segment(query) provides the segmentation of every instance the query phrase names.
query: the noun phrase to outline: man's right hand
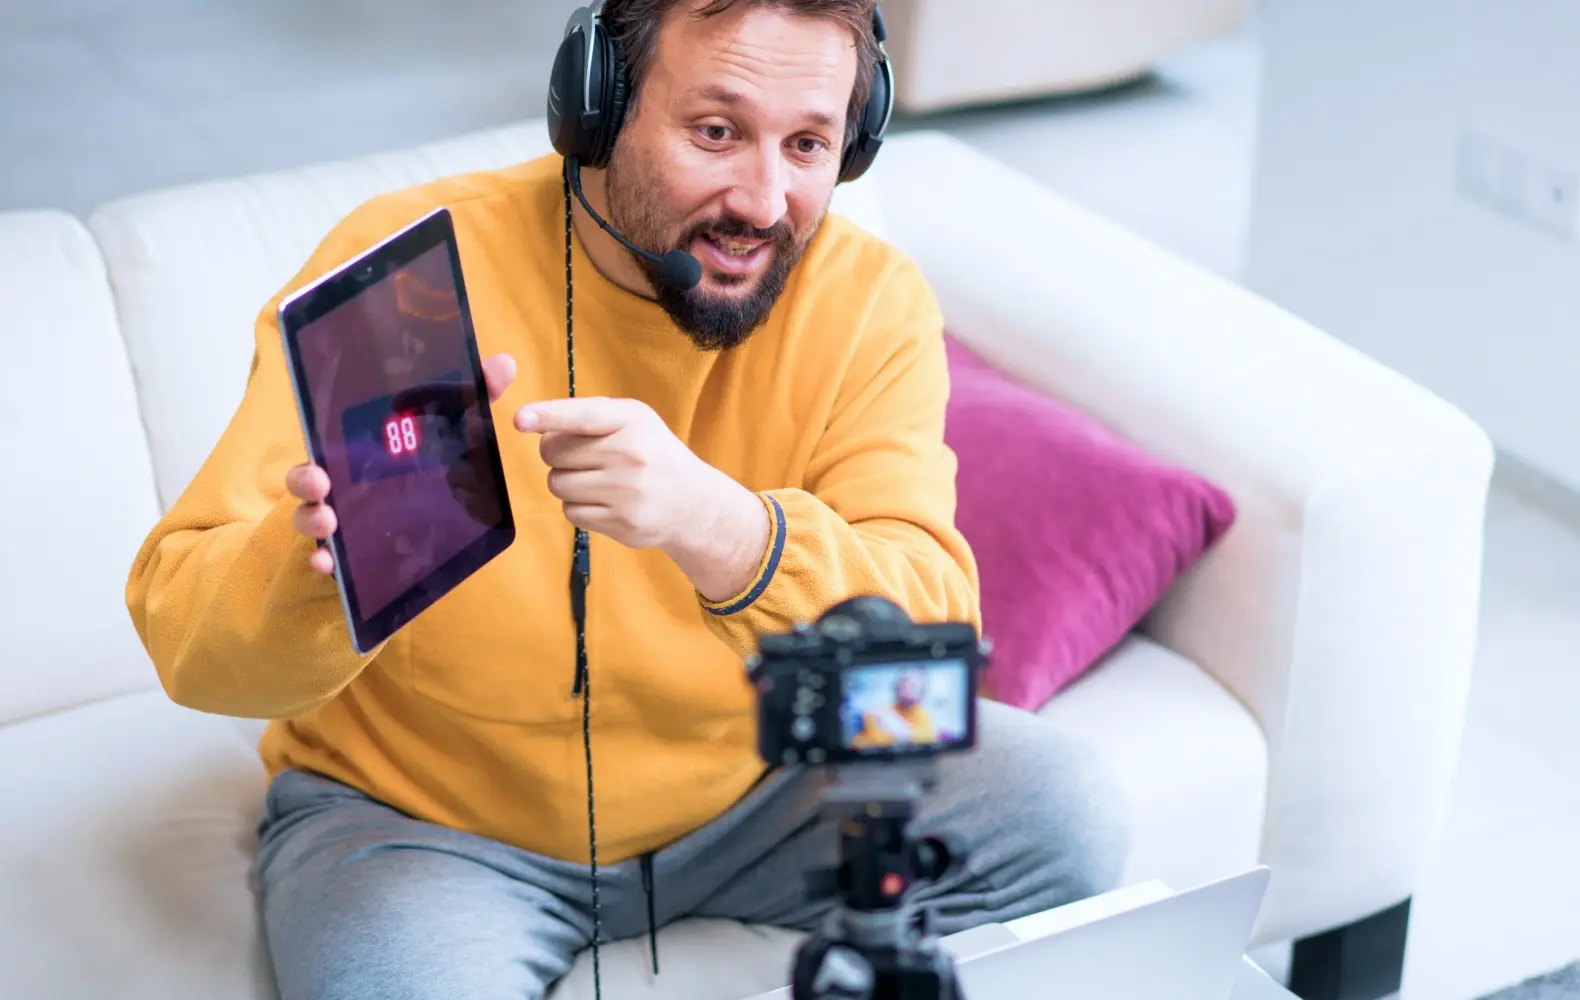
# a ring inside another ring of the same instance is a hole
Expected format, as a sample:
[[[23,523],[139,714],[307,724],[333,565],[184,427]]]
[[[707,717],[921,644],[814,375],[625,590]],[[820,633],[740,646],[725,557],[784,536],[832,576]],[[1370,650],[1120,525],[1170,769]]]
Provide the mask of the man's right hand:
[[[286,487],[289,493],[302,502],[294,514],[294,525],[297,532],[318,542],[327,539],[338,526],[334,510],[323,502],[329,493],[330,484],[327,472],[317,465],[305,464],[291,468],[286,477]],[[333,572],[333,555],[328,547],[319,545],[309,559],[309,566],[318,573],[327,574]]]
[[[294,515],[294,527],[298,533],[321,543],[332,535],[338,524],[334,510],[324,502],[330,491],[329,475],[321,466],[303,463],[288,470],[285,484],[288,492],[301,502]],[[491,404],[498,401],[513,382],[517,372],[516,362],[510,354],[497,354],[483,360],[482,366]],[[320,574],[332,574],[334,566],[332,551],[320,543],[309,559],[309,567]]]

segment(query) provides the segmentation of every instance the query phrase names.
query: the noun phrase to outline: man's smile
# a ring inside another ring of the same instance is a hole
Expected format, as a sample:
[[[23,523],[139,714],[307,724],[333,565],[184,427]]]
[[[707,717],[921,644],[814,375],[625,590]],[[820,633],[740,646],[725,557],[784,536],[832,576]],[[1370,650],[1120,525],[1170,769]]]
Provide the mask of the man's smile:
[[[694,239],[689,249],[709,270],[727,275],[747,276],[758,272],[772,253],[772,241],[768,240],[729,236],[709,232],[700,235]]]

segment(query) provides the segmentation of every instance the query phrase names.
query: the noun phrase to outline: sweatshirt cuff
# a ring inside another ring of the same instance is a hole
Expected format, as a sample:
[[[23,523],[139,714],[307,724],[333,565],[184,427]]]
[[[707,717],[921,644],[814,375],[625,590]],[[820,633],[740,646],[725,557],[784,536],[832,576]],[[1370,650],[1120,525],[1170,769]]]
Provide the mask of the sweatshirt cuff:
[[[775,576],[783,554],[786,538],[786,521],[782,506],[775,497],[765,494],[757,494],[765,505],[769,516],[770,528],[770,537],[763,560],[753,581],[741,594],[722,602],[710,602],[704,599],[701,603],[709,613],[721,617],[735,614],[751,606],[765,591]]]

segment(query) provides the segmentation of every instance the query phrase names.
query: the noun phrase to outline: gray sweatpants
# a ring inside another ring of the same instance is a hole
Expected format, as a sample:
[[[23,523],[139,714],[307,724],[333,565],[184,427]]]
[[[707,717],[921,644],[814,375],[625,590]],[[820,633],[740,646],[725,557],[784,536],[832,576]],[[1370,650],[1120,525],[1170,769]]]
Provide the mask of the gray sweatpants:
[[[255,882],[261,896],[266,935],[282,1000],[338,1000],[342,998],[541,998],[592,938],[591,881],[587,867],[542,857],[503,844],[414,819],[318,775],[286,771],[269,788]],[[938,785],[919,809],[917,830],[952,834],[969,849],[966,867],[916,894],[931,907],[942,935],[1039,911],[1114,888],[1129,846],[1124,806],[1118,787],[1087,746],[1032,715],[991,702],[981,702],[979,749],[940,760]],[[717,820],[650,857],[599,868],[601,941],[633,937],[686,915],[810,930],[831,904],[805,900],[803,871],[835,863],[840,838],[832,822],[819,817],[820,770],[800,769],[775,772]]]

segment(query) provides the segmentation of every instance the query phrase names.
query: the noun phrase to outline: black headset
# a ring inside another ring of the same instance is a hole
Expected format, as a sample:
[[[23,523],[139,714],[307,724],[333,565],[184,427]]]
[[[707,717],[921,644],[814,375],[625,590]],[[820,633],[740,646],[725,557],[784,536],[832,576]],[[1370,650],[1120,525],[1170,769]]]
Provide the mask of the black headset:
[[[553,147],[562,156],[576,159],[584,166],[595,168],[606,166],[626,114],[630,85],[618,44],[601,22],[600,10],[604,0],[595,0],[587,6],[578,8],[572,13],[553,64],[547,103],[548,126]],[[870,95],[860,114],[860,123],[853,140],[843,151],[838,181],[850,182],[862,176],[870,167],[882,145],[893,109],[893,74],[884,45],[888,36],[881,12],[875,5],[873,30],[879,53]]]

